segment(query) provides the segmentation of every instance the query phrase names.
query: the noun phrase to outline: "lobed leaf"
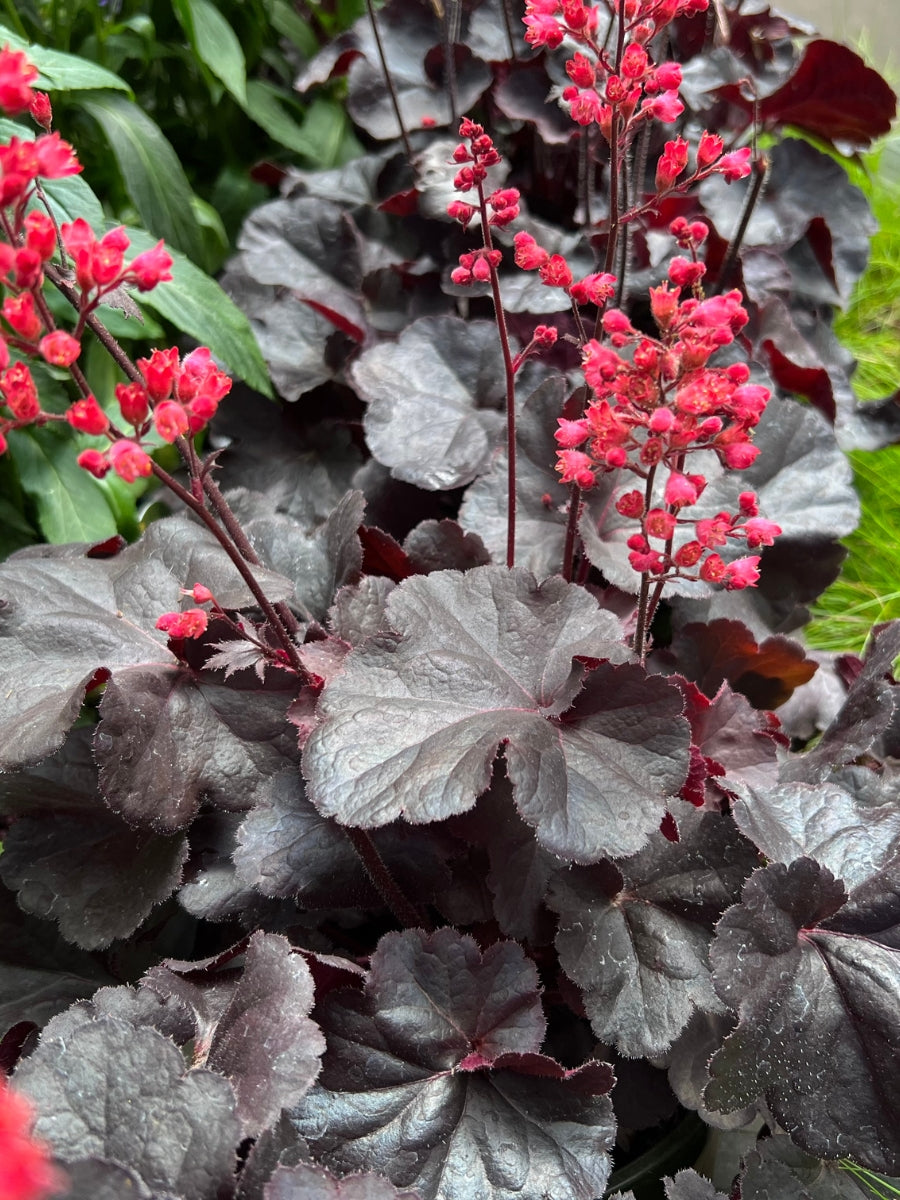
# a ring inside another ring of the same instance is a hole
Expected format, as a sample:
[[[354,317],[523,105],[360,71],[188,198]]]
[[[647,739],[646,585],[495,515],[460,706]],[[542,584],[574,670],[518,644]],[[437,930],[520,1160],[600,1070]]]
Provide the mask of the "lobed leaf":
[[[895,1000],[900,986],[900,950],[881,942],[876,915],[840,916],[848,894],[830,871],[805,857],[786,865],[775,864],[754,873],[745,885],[742,901],[722,917],[711,952],[715,986],[721,999],[739,1012],[739,1024],[712,1059],[704,1103],[727,1112],[762,1096],[781,1125],[798,1145],[817,1157],[834,1158],[847,1154],[871,1169],[895,1175],[900,1169],[900,1079],[893,1067],[900,1050]],[[897,878],[883,878],[884,901],[896,924]]]
[[[127,1164],[149,1189],[175,1193],[185,1200],[216,1200],[232,1182],[239,1128],[234,1111],[234,1095],[228,1081],[209,1070],[186,1071],[181,1053],[171,1041],[151,1028],[137,1028],[115,1017],[94,1018],[75,1007],[54,1018],[44,1029],[38,1048],[16,1071],[15,1084],[32,1102],[39,1113],[34,1134],[49,1143],[62,1163],[96,1157]]]
[[[333,993],[322,1006],[322,1020],[329,1046],[321,1081],[292,1116],[319,1161],[342,1171],[364,1167],[384,1173],[397,1187],[414,1187],[424,1200],[466,1200],[474,1194],[490,1200],[584,1200],[600,1195],[609,1173],[608,1151],[614,1128],[607,1093],[613,1079],[610,1067],[595,1062],[568,1072],[538,1053],[544,1030],[535,969],[515,943],[496,943],[481,954],[471,938],[446,928],[428,936],[418,931],[386,935],[375,952],[365,993]]]
[[[638,850],[662,817],[666,797],[681,788],[687,764],[687,727],[680,717],[682,699],[662,678],[648,678],[637,665],[615,666],[607,660],[591,674],[582,692],[584,670],[575,658],[620,659],[624,653],[613,614],[602,613],[588,593],[557,578],[538,586],[529,572],[481,566],[463,574],[449,571],[406,580],[388,597],[387,618],[396,633],[373,637],[348,655],[342,671],[325,687],[319,705],[321,722],[305,745],[303,762],[312,800],[321,813],[345,823],[373,829],[402,815],[414,823],[426,823],[468,810],[490,782],[492,764],[502,743],[518,810],[536,829],[539,843],[558,856],[590,863],[605,853],[626,854]]]
[[[390,468],[394,477],[430,490],[454,488],[470,482],[483,470],[499,438],[502,422],[499,408],[504,394],[503,365],[495,327],[489,322],[464,322],[458,317],[423,317],[405,329],[395,343],[380,343],[363,352],[351,368],[351,380],[368,407],[364,420],[367,443],[374,457]]]

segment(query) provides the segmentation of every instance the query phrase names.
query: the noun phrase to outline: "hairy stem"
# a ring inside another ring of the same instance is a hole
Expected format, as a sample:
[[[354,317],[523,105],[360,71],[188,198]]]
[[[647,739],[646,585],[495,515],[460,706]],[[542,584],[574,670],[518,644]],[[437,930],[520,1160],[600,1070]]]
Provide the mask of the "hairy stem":
[[[637,621],[634,642],[634,649],[641,663],[645,661],[647,649],[647,636],[649,628],[648,609],[650,590],[650,577],[648,572],[642,572],[637,612]],[[646,480],[644,510],[649,511],[652,506],[653,489],[656,471],[656,464],[649,468]]]
[[[517,498],[516,483],[516,453],[515,368],[502,301],[498,272],[492,264],[490,270],[493,303],[504,365],[506,403],[508,474],[507,549],[506,564],[509,569],[515,565],[515,539]],[[484,247],[490,254],[493,248],[490,230],[488,208],[485,198],[483,184],[479,181],[478,192]]]
[[[430,933],[432,928],[417,908],[406,896],[393,877],[368,832],[362,829],[344,826],[343,830],[352,844],[376,890],[403,928],[423,927]]]
[[[252,571],[250,565],[203,503],[160,466],[152,462],[153,474],[189,508],[207,527],[225,551],[246,584],[276,635],[292,666],[299,675],[305,678],[306,673],[298,654],[297,647]]]
[[[573,483],[571,486],[568,515],[563,555],[563,563],[562,572],[564,579],[571,582],[573,577],[577,527],[582,508],[581,495],[581,490],[578,485]]]

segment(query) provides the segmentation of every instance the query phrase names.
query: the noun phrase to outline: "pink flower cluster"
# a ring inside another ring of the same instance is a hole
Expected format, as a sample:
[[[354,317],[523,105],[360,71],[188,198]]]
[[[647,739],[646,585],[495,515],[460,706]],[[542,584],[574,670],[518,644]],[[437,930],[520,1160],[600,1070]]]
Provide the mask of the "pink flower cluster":
[[[129,483],[152,472],[152,461],[139,442],[154,428],[163,441],[174,442],[178,437],[200,431],[214,415],[222,398],[230,391],[232,383],[229,377],[216,367],[207,348],[201,347],[179,360],[178,349],[154,350],[149,359],[137,359],[144,383],[117,384],[115,391],[122,419],[135,430],[132,438],[115,437],[109,417],[91,395],[68,408],[66,419],[78,431],[93,435],[105,434],[114,440],[107,450],[88,449],[78,456],[78,464],[100,479],[111,469]]]
[[[759,454],[751,438],[771,395],[765,387],[751,383],[748,366],[709,367],[709,360],[719,348],[732,342],[748,320],[738,291],[703,299],[699,284],[706,268],[694,258],[676,257],[669,266],[669,280],[650,290],[650,304],[660,336],[652,338],[637,330],[622,309],[605,310],[600,324],[609,341],[589,340],[583,348],[583,369],[593,398],[580,420],[561,419],[555,437],[560,446],[557,469],[563,481],[590,489],[602,473],[624,468],[646,482],[643,491],[635,489],[620,496],[615,507],[621,515],[640,522],[640,531],[628,540],[632,567],[658,581],[677,577],[721,583],[728,588],[743,588],[756,582],[758,557],[749,556],[726,565],[715,551],[730,539],[744,539],[750,549],[771,544],[780,531],[777,525],[759,517],[755,494],[743,492],[737,514],[719,513],[715,518],[696,520],[683,512],[698,502],[706,486],[706,477],[686,471],[687,455],[701,450],[715,453],[724,467],[744,470]],[[670,230],[693,254],[708,232],[704,224],[678,218]],[[694,537],[673,550],[677,526],[694,525]],[[654,484],[665,471],[661,504],[655,501]],[[692,294],[682,299],[683,287],[691,286]]]
[[[590,7],[579,0],[527,0],[524,22],[527,28],[525,38],[532,46],[556,49],[566,38],[583,46],[565,63],[570,84],[561,91],[573,122],[581,126],[597,125],[608,142],[624,147],[631,142],[641,125],[652,119],[670,125],[685,110],[678,93],[683,79],[680,65],[674,62],[653,63],[647,48],[654,37],[678,16],[693,16],[706,11],[710,0],[619,0],[615,6],[620,20],[625,21],[625,41],[618,62],[612,60],[606,44],[606,31],[598,38],[599,7]],[[705,131],[701,138],[694,170],[687,175],[689,144],[680,136],[666,143],[657,166],[656,183],[659,194],[683,188],[713,173],[721,173],[729,180],[745,177],[750,171],[750,147],[725,154],[722,139]]]
[[[0,284],[8,292],[0,308],[0,454],[7,449],[6,433],[29,424],[63,419],[81,433],[109,438],[109,448],[85,450],[78,458],[80,465],[99,478],[111,469],[129,483],[152,472],[152,461],[140,441],[153,429],[167,442],[203,429],[232,385],[230,379],[213,364],[209,350],[202,347],[180,360],[177,350],[154,350],[149,359],[138,360],[142,381],[116,385],[115,394],[125,424],[132,426],[133,434],[127,437],[115,425],[77,373],[84,395],[62,416],[42,411],[33,373],[24,358],[41,357],[50,365],[77,370],[83,330],[92,313],[110,293],[126,285],[144,292],[172,279],[173,261],[161,242],[126,261],[130,240],[121,225],[99,237],[82,217],[58,227],[52,217],[42,210],[27,211],[39,180],[69,177],[83,170],[72,147],[54,132],[30,141],[16,136],[0,146],[0,242]],[[0,49],[0,109],[14,116],[27,110],[44,130],[50,127],[53,113],[47,96],[30,88],[38,73],[23,53]],[[63,272],[70,258],[77,287],[78,317],[74,332],[56,328],[42,294],[46,266],[59,253]]]

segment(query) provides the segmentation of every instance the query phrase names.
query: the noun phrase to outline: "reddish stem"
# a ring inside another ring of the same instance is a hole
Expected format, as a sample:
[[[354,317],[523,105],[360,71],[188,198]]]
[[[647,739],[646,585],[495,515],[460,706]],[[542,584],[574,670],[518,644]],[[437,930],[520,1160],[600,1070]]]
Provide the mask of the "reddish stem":
[[[515,367],[510,345],[506,320],[502,302],[498,272],[491,263],[490,268],[492,295],[504,366],[506,398],[508,481],[507,542],[506,566],[511,569],[515,564],[515,535],[517,498],[516,483],[516,453]],[[478,193],[484,248],[489,254],[493,247],[490,230],[488,209],[484,193],[483,182],[478,182]]]

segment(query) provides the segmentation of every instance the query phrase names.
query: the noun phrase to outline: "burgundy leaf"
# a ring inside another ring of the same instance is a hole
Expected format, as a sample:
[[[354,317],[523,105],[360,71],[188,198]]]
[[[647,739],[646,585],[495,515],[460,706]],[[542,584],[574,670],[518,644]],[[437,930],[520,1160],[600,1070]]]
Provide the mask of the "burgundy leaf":
[[[738,1011],[740,1023],[711,1061],[712,1080],[705,1092],[706,1105],[726,1111],[741,1107],[762,1095],[779,1123],[803,1149],[819,1157],[849,1156],[870,1169],[895,1174],[900,1170],[900,1078],[892,1067],[900,1053],[900,1030],[896,1018],[896,998],[900,984],[900,951],[874,940],[864,931],[840,931],[840,912],[846,900],[846,891],[828,870],[806,857],[787,865],[775,864],[757,872],[745,884],[742,902],[730,909],[720,921],[711,954],[716,988],[722,1000]],[[883,885],[896,908],[897,880],[885,877]]]
[[[109,806],[133,825],[170,833],[189,825],[204,797],[225,808],[242,809],[259,774],[278,770],[296,758],[296,742],[285,713],[296,691],[296,683],[283,672],[273,674],[270,686],[264,688],[255,677],[244,687],[245,679],[224,681],[178,667],[134,668],[117,672],[102,698],[94,746],[100,769],[100,784]]]
[[[164,635],[154,627],[159,614],[182,607],[180,589],[201,580],[227,609],[252,605],[252,595],[212,535],[185,517],[152,523],[141,540],[110,559],[86,559],[82,547],[33,547],[14,556],[0,567],[0,675],[16,684],[0,692],[0,766],[7,769],[39,760],[57,749],[80,711],[85,687],[101,666],[113,672],[126,667],[170,668],[174,663]],[[272,600],[282,600],[291,593],[288,581],[261,568],[256,574]]]
[[[370,1173],[349,1175],[339,1179],[325,1168],[302,1163],[291,1167],[279,1165],[263,1192],[263,1200],[419,1200],[419,1193],[407,1190],[399,1191],[386,1178]]]
[[[610,1169],[607,1151],[614,1131],[607,1093],[614,1079],[609,1066],[595,1062],[570,1072],[538,1053],[544,1030],[536,970],[515,943],[496,943],[481,954],[472,939],[447,928],[431,935],[410,931],[385,937],[374,954],[366,993],[332,994],[322,1006],[322,1020],[329,1046],[320,1082],[293,1115],[317,1159],[341,1171],[368,1167],[384,1174],[398,1187],[414,1187],[425,1200],[546,1200],[588,1200],[601,1194]]]
[[[222,1009],[216,1002],[210,1012],[204,1004],[203,988],[187,981],[184,966],[177,972],[165,963],[149,972],[144,985],[162,996],[172,995],[197,1008],[197,1045],[205,1047],[204,1065],[228,1078],[236,1093],[236,1111],[244,1136],[255,1136],[274,1122],[282,1108],[295,1104],[315,1082],[325,1044],[317,1026],[308,1017],[313,1001],[313,979],[303,956],[294,952],[284,937],[258,932],[249,939],[243,970]]]
[[[239,1131],[232,1088],[224,1078],[208,1070],[185,1071],[183,1055],[171,1041],[151,1028],[137,1028],[116,1017],[93,1018],[76,1007],[54,1018],[45,1028],[36,1051],[16,1070],[15,1085],[33,1101],[39,1115],[34,1130],[62,1162],[96,1156],[127,1164],[151,1190],[174,1193],[186,1200],[216,1200],[232,1182]]]
[[[787,83],[759,102],[759,119],[770,128],[794,125],[834,143],[842,143],[857,150],[867,149],[873,140],[889,132],[896,110],[896,97],[892,89],[877,71],[866,65],[862,58],[847,46],[830,40],[816,39],[807,45],[800,63]]]
[[[467,483],[484,470],[499,438],[502,420],[499,410],[504,394],[502,358],[494,324],[486,322],[464,322],[458,317],[422,317],[403,331],[397,341],[380,343],[363,352],[352,367],[351,380],[368,407],[364,422],[367,443],[375,458],[388,467],[396,478],[430,490],[448,489]]]
[[[698,814],[685,805],[678,805],[679,842],[673,846],[660,832],[652,835],[648,846],[633,858],[617,862],[618,873],[607,864],[559,873],[553,882],[547,904],[561,916],[556,943],[564,971],[582,988],[586,1010],[598,1039],[613,1043],[625,1056],[656,1056],[667,1050],[696,1009],[707,1012],[721,1011],[712,987],[707,957],[711,922],[739,893],[740,886],[753,867],[756,856],[725,815]]]
[[[502,742],[517,806],[544,846],[559,856],[590,862],[604,853],[633,853],[659,824],[667,797],[680,789],[687,767],[687,727],[680,718],[682,699],[663,679],[648,677],[639,666],[605,664],[593,672],[571,711],[585,672],[575,658],[621,658],[624,648],[612,639],[619,623],[582,590],[553,578],[539,587],[528,573],[483,566],[463,574],[450,571],[404,581],[389,597],[387,615],[395,634],[373,638],[347,656],[344,669],[325,689],[320,700],[321,723],[305,744],[304,769],[318,811],[346,823],[373,829],[402,815],[414,823],[425,823],[468,810],[489,783],[494,758]]]

